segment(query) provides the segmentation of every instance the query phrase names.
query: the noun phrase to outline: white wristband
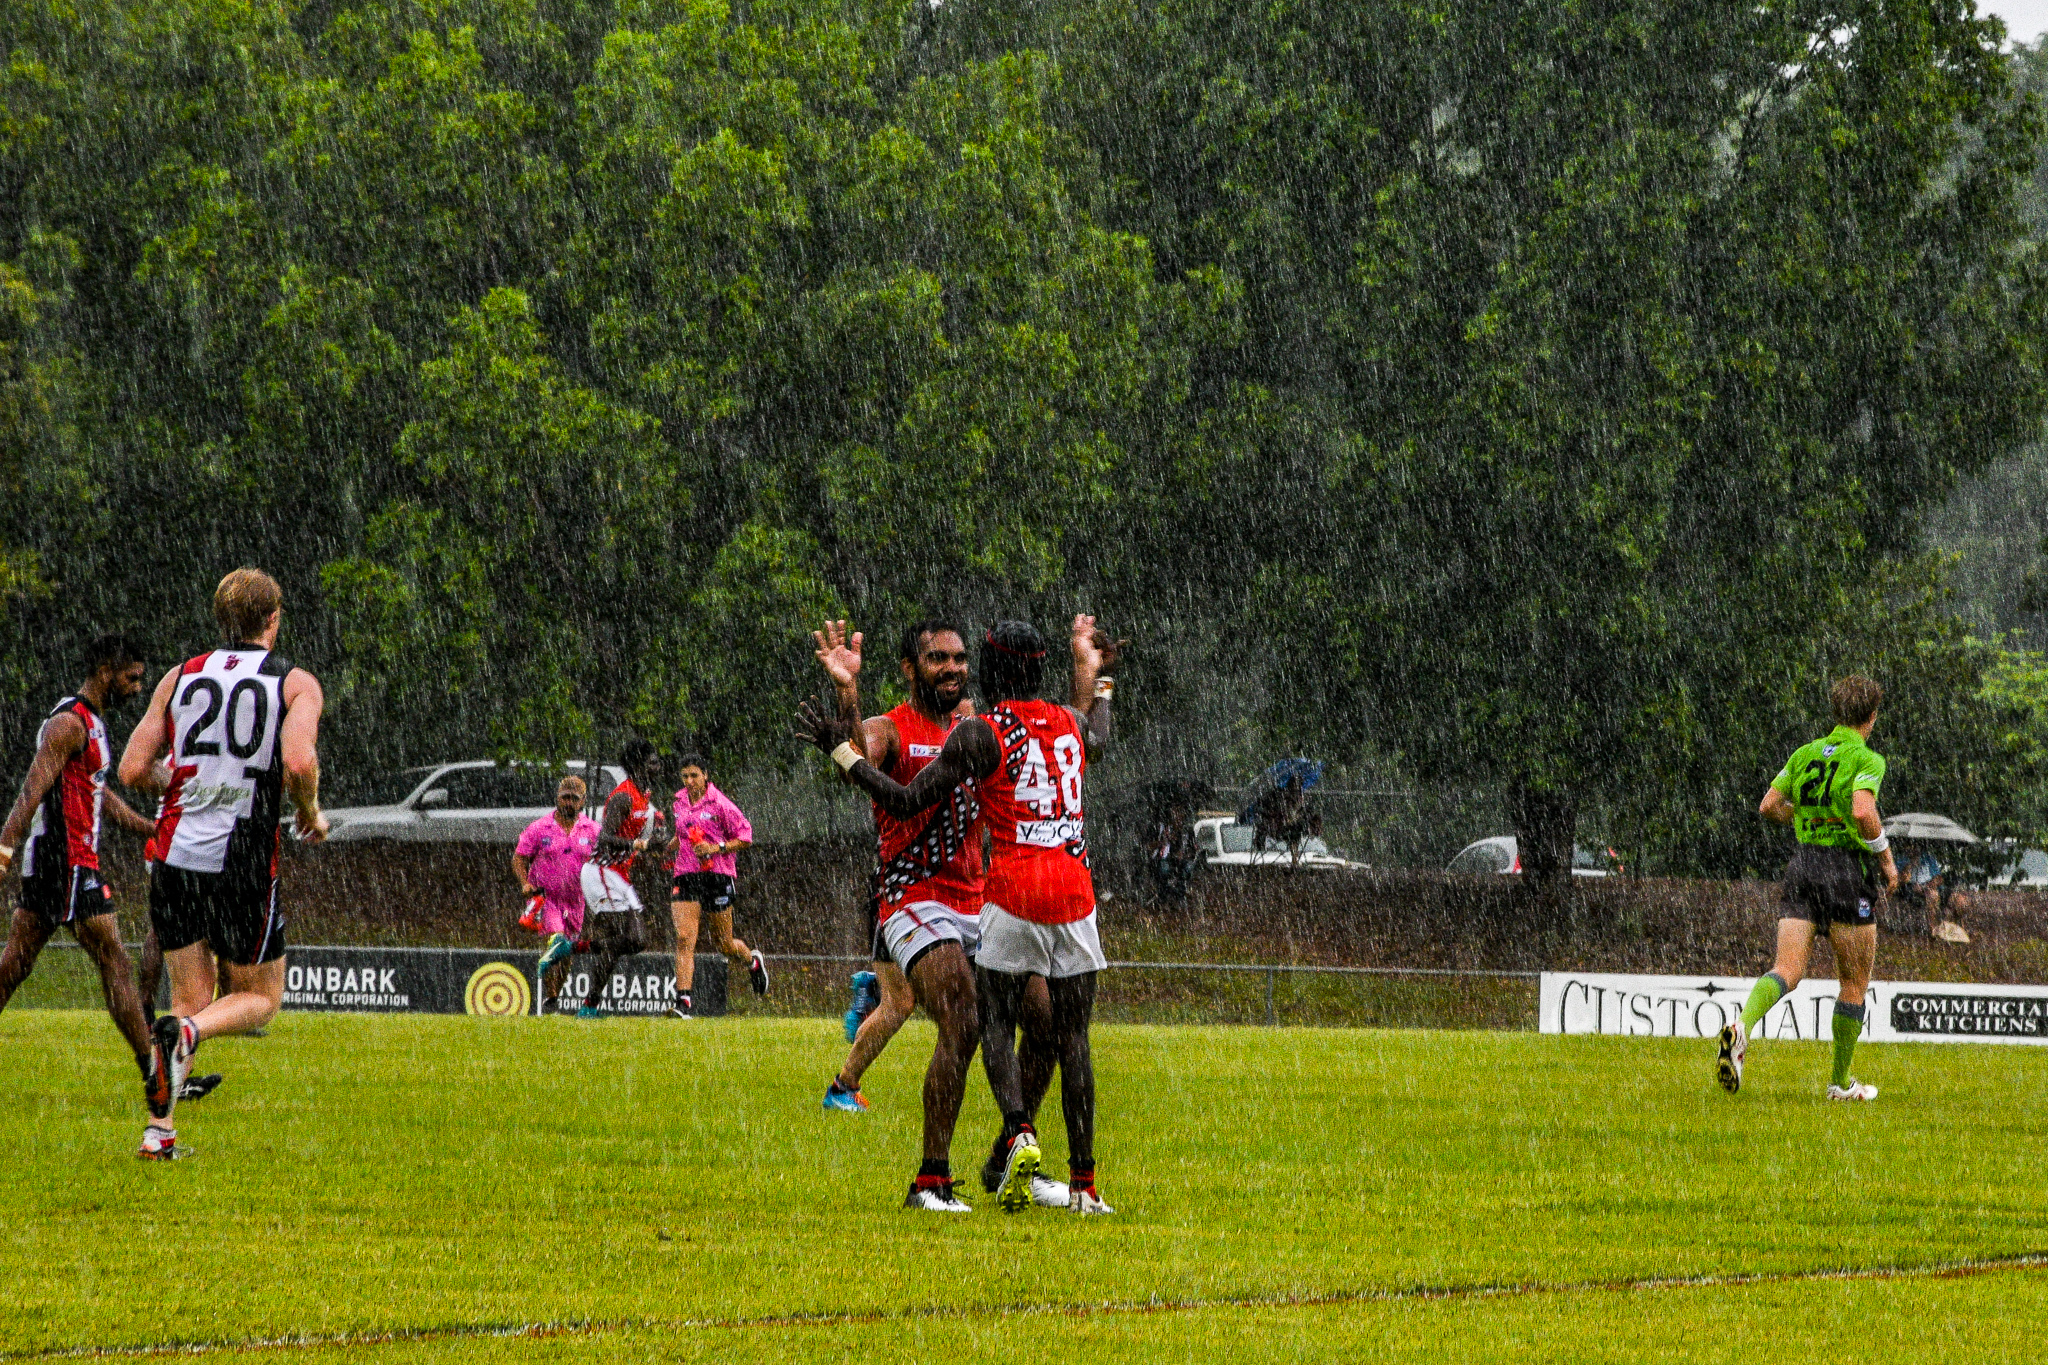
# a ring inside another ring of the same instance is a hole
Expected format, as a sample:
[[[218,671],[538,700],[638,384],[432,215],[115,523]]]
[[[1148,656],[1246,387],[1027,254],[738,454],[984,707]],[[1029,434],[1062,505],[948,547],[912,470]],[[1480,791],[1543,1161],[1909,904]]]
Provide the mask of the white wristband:
[[[1106,675],[1096,677],[1093,694],[1094,698],[1102,700],[1112,700],[1115,686],[1115,677]]]
[[[844,771],[850,772],[857,764],[865,760],[865,756],[849,742],[843,742],[832,751],[831,756],[834,762]]]
[[[1863,845],[1868,852],[1875,854],[1885,853],[1889,847],[1889,837],[1881,833],[1877,840],[1862,840]]]

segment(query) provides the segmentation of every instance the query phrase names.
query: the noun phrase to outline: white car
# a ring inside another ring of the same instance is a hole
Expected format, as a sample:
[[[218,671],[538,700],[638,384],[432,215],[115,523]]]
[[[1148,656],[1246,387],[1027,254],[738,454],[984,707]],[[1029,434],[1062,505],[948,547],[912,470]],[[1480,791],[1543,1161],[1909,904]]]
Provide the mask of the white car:
[[[383,839],[411,842],[477,842],[513,844],[528,825],[554,809],[556,785],[565,771],[588,777],[588,765],[578,760],[561,765],[477,760],[410,768],[389,775],[373,785],[368,803],[328,810],[330,843]],[[587,799],[585,809],[595,815],[611,792],[625,777],[623,770],[605,764]]]
[[[1229,815],[1199,818],[1194,825],[1196,855],[1210,867],[1268,867],[1323,871],[1366,870],[1369,865],[1349,860],[1327,846],[1322,839],[1311,836],[1302,841],[1299,857],[1287,846],[1267,839],[1261,847],[1253,825],[1242,823]]]
[[[1474,874],[1519,874],[1522,870],[1517,838],[1513,836],[1496,836],[1475,841],[1459,852],[1446,867],[1448,872]],[[1572,871],[1574,876],[1603,877],[1610,875],[1611,851],[1605,856],[1581,846],[1575,846]]]
[[[2037,849],[2026,849],[2021,851],[2015,860],[1990,879],[1989,885],[2029,888],[2048,888],[2048,851]]]

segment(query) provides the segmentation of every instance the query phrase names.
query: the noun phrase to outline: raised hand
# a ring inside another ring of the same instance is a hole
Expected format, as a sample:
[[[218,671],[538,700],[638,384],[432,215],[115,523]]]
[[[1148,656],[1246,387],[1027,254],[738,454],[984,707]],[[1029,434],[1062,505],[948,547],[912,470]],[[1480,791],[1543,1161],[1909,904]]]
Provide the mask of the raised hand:
[[[837,688],[855,688],[862,664],[863,633],[857,632],[848,633],[846,620],[826,620],[821,631],[812,632],[817,645],[816,656]]]
[[[1112,640],[1107,632],[1098,628],[1094,615],[1075,615],[1071,631],[1071,646],[1074,662],[1098,673],[1112,669],[1120,658],[1121,652],[1129,646],[1130,640]]]
[[[854,726],[847,723],[840,715],[836,707],[807,699],[801,703],[795,719],[793,734],[800,742],[811,744],[829,754],[841,743],[850,741],[854,736]]]

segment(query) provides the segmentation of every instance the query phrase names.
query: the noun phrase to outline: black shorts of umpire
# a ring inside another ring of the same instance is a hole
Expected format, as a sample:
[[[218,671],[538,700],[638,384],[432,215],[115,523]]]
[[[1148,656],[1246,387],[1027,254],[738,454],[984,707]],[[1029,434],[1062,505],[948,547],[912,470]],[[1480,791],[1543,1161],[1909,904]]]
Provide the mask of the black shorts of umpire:
[[[1781,917],[1809,921],[1822,933],[1832,924],[1854,926],[1873,925],[1883,892],[1876,859],[1860,850],[1800,844],[1786,866],[1782,882]]]
[[[711,913],[731,912],[736,891],[736,879],[731,876],[708,872],[678,874],[672,881],[671,900],[697,903],[705,911]]]
[[[285,955],[285,918],[278,906],[278,881],[266,871],[255,875],[199,872],[154,862],[150,867],[150,917],[162,952],[167,955],[198,942],[205,942],[219,959],[246,967],[271,962]]]

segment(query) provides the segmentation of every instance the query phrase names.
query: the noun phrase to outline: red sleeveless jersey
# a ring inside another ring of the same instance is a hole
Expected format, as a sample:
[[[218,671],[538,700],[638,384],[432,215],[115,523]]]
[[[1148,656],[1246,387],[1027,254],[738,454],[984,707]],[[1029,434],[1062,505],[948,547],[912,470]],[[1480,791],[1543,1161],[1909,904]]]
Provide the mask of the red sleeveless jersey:
[[[907,902],[932,900],[965,914],[978,914],[983,901],[983,865],[979,826],[981,811],[975,784],[970,782],[954,788],[945,801],[906,820],[891,817],[878,805],[874,808],[879,854],[873,884],[879,919],[886,919]],[[906,702],[886,713],[899,735],[896,754],[886,774],[904,786],[938,755],[956,719],[934,722]]]
[[[1083,739],[1068,707],[1040,700],[998,702],[983,716],[1001,744],[1002,755],[995,772],[981,782],[981,803],[994,843],[985,886],[986,900],[1023,919],[1050,925],[1085,919],[1095,905],[1083,823],[1082,790],[1086,761]]]
[[[38,748],[50,725],[61,715],[73,714],[85,729],[85,741],[78,752],[65,761],[57,780],[37,807],[28,832],[22,876],[29,877],[56,867],[60,876],[69,868],[99,869],[99,848],[106,777],[112,763],[108,731],[98,711],[84,698],[73,695],[59,701],[37,733]]]
[[[646,829],[652,807],[649,799],[630,778],[622,782],[614,792],[624,792],[629,797],[630,807],[617,832],[617,837],[628,840],[637,839]],[[621,875],[630,877],[638,856],[637,851],[629,851],[619,862],[607,864],[615,867]]]

